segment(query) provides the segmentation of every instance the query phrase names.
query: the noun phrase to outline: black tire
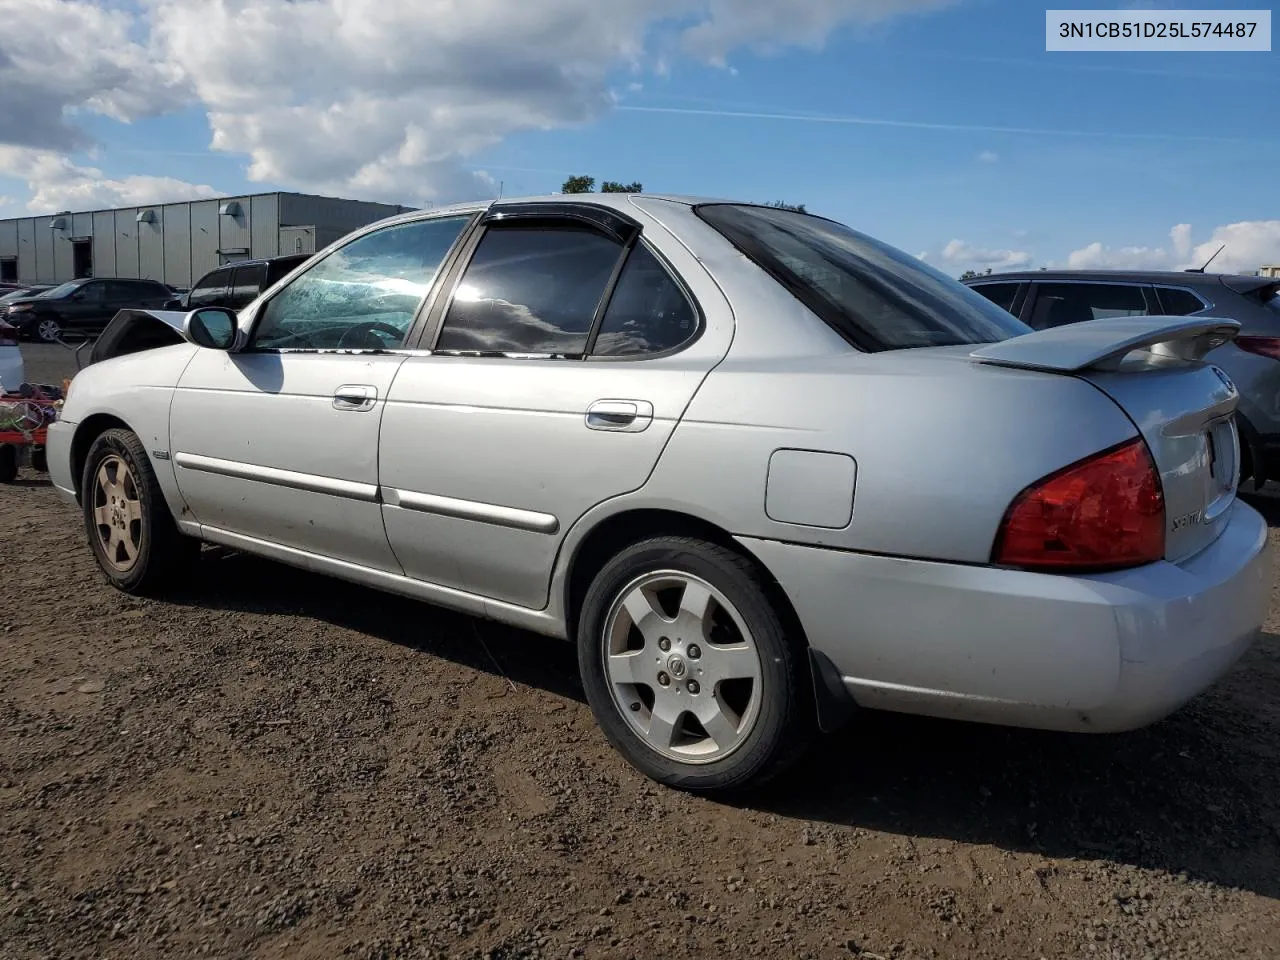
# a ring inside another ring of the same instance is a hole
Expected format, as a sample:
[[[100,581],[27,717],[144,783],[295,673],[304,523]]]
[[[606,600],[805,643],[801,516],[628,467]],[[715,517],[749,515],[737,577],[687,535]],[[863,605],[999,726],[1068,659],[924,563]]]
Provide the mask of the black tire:
[[[10,444],[0,444],[0,483],[10,483],[17,478],[18,467],[17,448]]]
[[[690,537],[662,536],[630,545],[602,567],[588,590],[578,624],[577,641],[581,677],[591,710],[610,743],[638,770],[659,783],[691,792],[722,793],[758,786],[776,775],[803,753],[815,728],[815,715],[803,639],[790,634],[771,600],[769,581],[753,562],[729,549]],[[723,758],[701,763],[675,760],[652,748],[632,726],[613,694],[605,668],[605,631],[611,609],[640,577],[661,571],[675,571],[694,575],[721,592],[736,609],[754,642],[760,665],[760,703],[754,724],[739,746]]]
[[[37,316],[28,322],[27,333],[32,340],[44,343],[55,343],[62,334],[62,327],[55,317],[47,316]],[[46,327],[52,326],[52,330],[41,330],[42,324]]]
[[[30,463],[33,470],[37,472],[44,473],[48,473],[48,464],[46,448],[39,446],[32,448]]]
[[[137,436],[128,429],[116,428],[105,431],[94,440],[89,450],[80,482],[81,500],[86,532],[98,565],[112,585],[124,592],[134,594],[157,593],[174,582],[186,569],[199,550],[199,541],[180,534],[173,519],[143,445]],[[136,536],[136,558],[124,569],[109,559],[97,519],[96,512],[99,506],[97,478],[103,463],[113,457],[123,462],[132,478],[132,490],[140,507],[138,520],[128,523],[130,535]]]

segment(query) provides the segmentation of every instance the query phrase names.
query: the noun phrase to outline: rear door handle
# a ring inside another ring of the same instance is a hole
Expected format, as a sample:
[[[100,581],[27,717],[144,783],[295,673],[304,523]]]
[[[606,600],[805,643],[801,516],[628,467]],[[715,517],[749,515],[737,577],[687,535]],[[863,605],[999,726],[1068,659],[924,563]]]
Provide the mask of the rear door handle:
[[[332,403],[334,409],[346,412],[364,412],[372,409],[377,398],[377,390],[375,386],[350,384],[340,386],[335,390]]]
[[[618,432],[641,432],[649,426],[653,419],[654,409],[651,402],[639,400],[602,399],[590,404],[586,414],[586,424],[589,429]]]

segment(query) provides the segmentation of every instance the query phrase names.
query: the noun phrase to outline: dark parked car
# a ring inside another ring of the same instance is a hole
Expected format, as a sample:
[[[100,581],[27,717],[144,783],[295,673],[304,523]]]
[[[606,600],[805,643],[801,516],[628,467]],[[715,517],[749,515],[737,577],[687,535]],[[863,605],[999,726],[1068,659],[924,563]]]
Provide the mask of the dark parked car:
[[[262,292],[310,258],[311,253],[247,261],[240,261],[217,268],[204,276],[187,292],[164,303],[164,311],[184,311],[211,306],[219,306],[237,310],[246,306]],[[77,350],[77,363],[87,366],[118,356],[182,342],[181,317],[175,314],[163,318],[145,310],[122,310],[87,352]]]
[[[1241,441],[1241,479],[1251,478],[1257,488],[1268,480],[1280,480],[1280,278],[1187,272],[1047,271],[998,273],[966,280],[971,287],[1036,329],[1120,316],[1166,315],[1181,316],[1198,314],[1234,320],[1242,324],[1239,337],[1205,356],[1232,379],[1240,392],[1237,420]]]
[[[164,308],[174,310],[189,310],[211,306],[220,306],[238,310],[246,306],[262,292],[310,258],[312,254],[297,254],[271,258],[239,261],[222,266],[201,277],[183,297],[173,299]]]
[[[48,342],[60,339],[65,331],[85,334],[102,331],[120,309],[135,308],[160,308],[173,297],[173,289],[157,281],[137,279],[92,278],[70,281],[43,292],[11,301],[0,308],[3,319],[18,329],[23,336]]]

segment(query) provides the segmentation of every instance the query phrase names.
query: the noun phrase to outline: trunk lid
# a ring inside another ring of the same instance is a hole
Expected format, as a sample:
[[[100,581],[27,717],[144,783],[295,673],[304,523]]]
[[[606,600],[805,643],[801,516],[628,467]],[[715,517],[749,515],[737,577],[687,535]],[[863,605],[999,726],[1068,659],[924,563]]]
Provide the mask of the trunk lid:
[[[1203,361],[1204,354],[1236,337],[1240,325],[1232,320],[1156,316],[1107,319],[1049,329],[981,347],[970,354],[973,359],[990,364],[1076,376],[1088,381],[1122,407],[1144,438],[1161,475],[1166,511],[1166,559],[1179,562],[1210,545],[1224,529],[1236,494],[1240,457],[1234,417],[1239,395],[1231,379],[1217,367]]]

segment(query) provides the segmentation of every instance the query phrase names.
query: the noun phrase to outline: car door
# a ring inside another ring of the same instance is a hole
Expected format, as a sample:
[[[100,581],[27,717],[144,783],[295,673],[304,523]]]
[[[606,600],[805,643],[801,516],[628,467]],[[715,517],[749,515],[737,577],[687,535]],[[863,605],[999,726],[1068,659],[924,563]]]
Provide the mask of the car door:
[[[392,380],[406,355],[402,348],[424,297],[433,285],[440,264],[469,221],[465,215],[392,224],[359,235],[328,254],[268,298],[240,315],[246,346],[235,352],[198,350],[180,380],[171,408],[170,445],[179,487],[189,510],[211,539],[247,546],[276,545],[383,571],[399,572],[382,527],[378,487],[378,434]]]
[[[64,328],[78,330],[104,326],[113,314],[108,296],[107,280],[92,280],[83,284],[66,298],[57,303],[59,321]]]
[[[537,609],[545,607],[554,560],[565,533],[594,505],[642,487],[702,379],[727,351],[728,336],[699,336],[704,324],[698,305],[666,260],[683,256],[684,270],[703,269],[655,223],[642,237],[639,223],[600,208],[565,204],[553,215],[546,204],[498,205],[492,209],[441,287],[425,328],[423,344],[433,349],[410,356],[396,375],[383,421],[380,450],[383,521],[393,549],[407,576],[469,594]],[[701,272],[707,298],[719,295]]]
[[[260,261],[236,266],[233,272],[225,304],[232,309],[239,310],[249,305],[262,291],[266,287],[267,264]]]
[[[1086,281],[1082,280],[1037,280],[1032,283],[1032,290],[1023,311],[1023,321],[1036,330],[1105,318],[1150,315],[1158,313],[1159,309],[1154,292],[1149,285],[1139,283]]]

